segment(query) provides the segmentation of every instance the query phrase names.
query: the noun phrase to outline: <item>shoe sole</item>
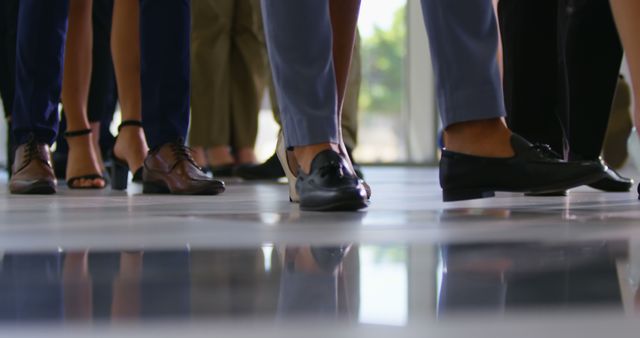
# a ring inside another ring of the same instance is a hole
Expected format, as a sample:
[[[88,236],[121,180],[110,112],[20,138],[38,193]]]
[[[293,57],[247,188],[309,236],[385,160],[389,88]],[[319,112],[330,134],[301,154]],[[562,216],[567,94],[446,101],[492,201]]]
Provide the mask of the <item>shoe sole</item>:
[[[603,178],[607,175],[601,172],[576,179],[572,181],[559,183],[537,189],[525,191],[518,191],[498,190],[489,188],[485,189],[480,188],[476,189],[443,189],[443,202],[451,202],[476,199],[495,197],[495,192],[500,191],[520,193],[531,194],[547,194],[556,192],[560,190],[566,190],[580,186],[590,184]]]
[[[368,202],[364,201],[341,201],[343,202],[338,202],[320,205],[308,205],[300,204],[300,210],[307,211],[321,211],[325,212],[330,211],[357,211],[368,207],[369,206]]]
[[[50,195],[56,193],[56,187],[53,183],[46,181],[40,181],[32,183],[23,185],[21,184],[17,187],[11,187],[10,191],[13,194],[22,194],[45,195]]]
[[[207,195],[209,196],[221,194],[226,190],[225,187],[205,188],[201,190],[197,191],[183,192],[172,192],[164,183],[148,182],[143,182],[143,194],[162,194],[185,195],[200,196]]]
[[[589,184],[589,187],[598,190],[605,192],[630,192],[633,187],[633,183],[627,187],[614,188],[608,187],[604,187],[600,186],[597,184]]]

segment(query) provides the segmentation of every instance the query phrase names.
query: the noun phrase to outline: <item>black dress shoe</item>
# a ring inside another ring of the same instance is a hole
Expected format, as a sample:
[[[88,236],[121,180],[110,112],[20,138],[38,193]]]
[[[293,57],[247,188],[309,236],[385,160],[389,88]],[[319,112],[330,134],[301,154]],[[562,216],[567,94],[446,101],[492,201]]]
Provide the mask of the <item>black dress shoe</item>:
[[[601,179],[588,185],[591,186],[589,187],[607,192],[626,192],[630,191],[634,183],[632,179],[627,178],[623,177],[618,173],[614,170],[610,168],[600,158],[599,163],[601,165],[601,169],[605,176]]]
[[[440,183],[443,190],[443,198],[445,202],[491,197],[495,196],[495,191],[534,193],[546,193],[569,189],[578,186],[592,183],[604,177],[601,166],[596,162],[580,161],[563,161],[558,159],[547,145],[533,145],[514,133],[511,138],[511,143],[515,156],[508,158],[491,158],[474,156],[443,150],[440,162]]]
[[[367,207],[367,193],[360,180],[357,176],[351,174],[347,164],[341,155],[331,150],[326,150],[319,153],[312,162],[309,174],[304,173],[303,170],[299,170],[296,184],[296,189],[300,197],[300,207],[303,210],[320,211],[336,211],[340,210],[349,211],[354,211]]]
[[[567,190],[560,190],[556,191],[539,193],[531,192],[529,193],[525,193],[525,196],[534,197],[565,197],[569,194]]]
[[[234,172],[235,176],[239,177],[245,180],[277,180],[281,178],[285,177],[285,173],[278,159],[276,153],[263,163],[258,165],[250,165],[237,167]]]

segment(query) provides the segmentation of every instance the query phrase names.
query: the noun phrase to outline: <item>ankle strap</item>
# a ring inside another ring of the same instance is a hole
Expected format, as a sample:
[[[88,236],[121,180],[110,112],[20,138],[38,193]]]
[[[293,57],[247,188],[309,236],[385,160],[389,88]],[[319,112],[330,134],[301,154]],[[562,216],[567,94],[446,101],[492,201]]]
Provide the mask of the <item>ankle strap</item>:
[[[64,133],[64,137],[66,138],[70,138],[74,137],[87,135],[91,133],[93,131],[90,129],[85,129],[81,130],[73,131],[68,131]]]
[[[122,121],[118,128],[118,132],[119,131],[124,127],[129,126],[142,127],[142,122],[138,120],[126,120]]]

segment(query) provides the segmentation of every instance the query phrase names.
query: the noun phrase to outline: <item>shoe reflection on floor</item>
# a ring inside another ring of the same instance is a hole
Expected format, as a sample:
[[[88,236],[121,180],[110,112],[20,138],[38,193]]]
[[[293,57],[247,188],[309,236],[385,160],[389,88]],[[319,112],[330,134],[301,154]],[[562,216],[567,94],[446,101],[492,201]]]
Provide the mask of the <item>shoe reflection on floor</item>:
[[[604,307],[622,310],[622,298],[616,265],[616,260],[624,253],[624,244],[619,242],[595,242],[561,245],[549,245],[534,243],[488,244],[468,245],[449,245],[440,247],[441,266],[440,270],[437,311],[439,316],[468,311],[481,311],[487,313],[501,314],[520,309],[585,309],[597,307]]]

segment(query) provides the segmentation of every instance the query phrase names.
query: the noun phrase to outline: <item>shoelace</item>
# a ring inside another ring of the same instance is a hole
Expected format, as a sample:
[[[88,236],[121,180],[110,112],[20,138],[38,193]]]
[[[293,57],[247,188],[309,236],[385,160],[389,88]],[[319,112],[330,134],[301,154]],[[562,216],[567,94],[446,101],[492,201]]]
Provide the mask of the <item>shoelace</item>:
[[[553,150],[552,149],[548,144],[536,143],[534,144],[533,145],[533,149],[537,151],[539,153],[544,157],[556,159],[563,159],[563,157]]]
[[[174,154],[178,160],[178,163],[180,160],[184,160],[189,162],[202,171],[203,169],[199,166],[197,164],[191,154],[193,152],[192,148],[188,147],[189,146],[184,145],[184,143],[180,141],[179,141],[172,144],[172,149]]]
[[[32,159],[36,158],[39,153],[37,145],[37,143],[34,138],[32,138],[27,142],[26,147],[24,154],[22,166],[26,166]]]

